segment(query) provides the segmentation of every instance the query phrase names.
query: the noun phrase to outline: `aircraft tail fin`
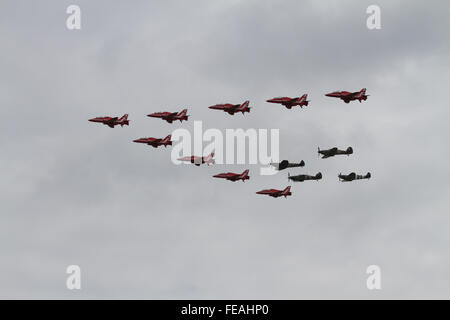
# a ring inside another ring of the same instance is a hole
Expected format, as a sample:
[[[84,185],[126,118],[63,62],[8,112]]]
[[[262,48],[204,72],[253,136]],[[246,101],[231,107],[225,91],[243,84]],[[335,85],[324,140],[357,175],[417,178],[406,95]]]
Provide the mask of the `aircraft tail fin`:
[[[122,117],[117,120],[117,121],[121,126],[125,125],[129,125],[128,114],[124,114]]]
[[[205,158],[205,162],[209,164],[210,163],[215,163],[215,162],[213,158],[215,153],[213,152],[212,152]]]
[[[180,117],[184,117],[187,116],[187,109],[184,109],[178,113],[179,118]]]
[[[289,186],[285,188],[282,193],[285,194],[291,193],[290,192],[291,186]]]
[[[169,134],[169,135],[165,137],[162,141],[164,143],[170,142],[171,136],[171,134]]]
[[[250,101],[248,100],[245,101],[245,102],[240,105],[240,109],[243,109],[249,106]]]
[[[243,179],[246,179],[250,177],[248,175],[249,171],[248,169],[246,170],[242,173],[240,177]]]

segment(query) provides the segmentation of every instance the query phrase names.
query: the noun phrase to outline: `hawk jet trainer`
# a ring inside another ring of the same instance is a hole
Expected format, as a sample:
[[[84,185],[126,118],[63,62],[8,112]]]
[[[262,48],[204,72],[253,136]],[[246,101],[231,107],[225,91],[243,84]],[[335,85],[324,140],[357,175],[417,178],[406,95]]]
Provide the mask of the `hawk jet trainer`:
[[[338,155],[349,155],[353,153],[353,151],[352,147],[349,147],[345,150],[341,150],[336,147],[326,150],[320,150],[320,148],[318,148],[318,154],[321,155],[322,155],[322,159],[332,157]]]
[[[287,196],[291,196],[292,194],[290,191],[290,185],[283,190],[271,189],[262,190],[255,193],[257,194],[268,195],[272,197],[277,198],[283,196],[286,198]]]
[[[197,156],[189,156],[178,158],[177,160],[185,162],[189,162],[195,164],[196,166],[200,166],[202,164],[207,164],[207,165],[216,163],[215,162],[214,158],[213,160],[214,155],[214,151],[207,156],[206,157],[202,156],[201,157]]]
[[[246,112],[250,113],[250,109],[249,105],[250,101],[248,101],[248,100],[241,104],[218,104],[208,107],[208,108],[216,110],[221,110],[228,113],[228,114],[233,115],[238,112],[242,112],[243,115]]]
[[[213,176],[213,177],[218,178],[223,178],[230,181],[235,181],[242,180],[244,183],[246,179],[247,180],[249,180],[251,178],[248,176],[249,170],[245,170],[244,172],[240,174],[236,173],[230,173],[232,172],[218,174]]]
[[[170,133],[168,136],[163,139],[161,138],[152,138],[154,137],[146,138],[140,138],[132,141],[136,143],[141,143],[145,144],[150,145],[155,148],[162,146],[167,147],[167,145],[172,145],[171,137]]]
[[[300,106],[301,108],[304,106],[308,106],[309,101],[307,99],[307,94],[305,94],[300,97],[291,98],[289,97],[278,97],[267,100],[267,102],[272,103],[277,103],[282,105],[289,109],[290,109],[294,106]]]
[[[338,176],[340,181],[343,182],[349,182],[354,180],[369,179],[371,178],[371,173],[369,172],[365,175],[358,175],[354,172],[351,173],[347,175],[345,175],[340,173]]]
[[[303,174],[292,176],[288,173],[288,180],[291,180],[295,182],[303,182],[306,180],[314,180],[318,181],[318,180],[322,179],[322,174],[319,172],[314,176]]]
[[[121,118],[115,117],[111,117],[107,116],[103,117],[98,117],[87,120],[91,122],[101,123],[110,127],[110,128],[114,128],[117,125],[121,125],[122,128],[124,124],[125,125],[129,125],[128,114],[124,114]]]
[[[367,100],[368,95],[366,95],[366,88],[364,88],[359,91],[355,92],[341,91],[336,91],[331,93],[325,94],[325,96],[338,98],[342,99],[345,103],[349,103],[350,101],[357,100],[361,103],[362,100]]]
[[[185,109],[180,112],[158,112],[146,115],[149,117],[158,118],[160,118],[168,122],[168,123],[172,123],[174,121],[179,120],[181,123],[183,120],[187,121],[189,116],[188,114],[187,116],[187,109]]]
[[[287,160],[283,160],[279,163],[270,163],[270,165],[274,167],[277,170],[283,170],[287,168],[300,167],[301,167],[305,166],[305,162],[302,160],[298,163],[289,163],[289,161]]]

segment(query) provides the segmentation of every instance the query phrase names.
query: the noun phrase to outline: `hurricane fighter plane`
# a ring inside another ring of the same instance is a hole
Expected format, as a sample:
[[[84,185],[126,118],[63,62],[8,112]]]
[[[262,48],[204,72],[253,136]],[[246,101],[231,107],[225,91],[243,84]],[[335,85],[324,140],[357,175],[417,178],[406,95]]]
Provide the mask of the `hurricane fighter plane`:
[[[283,190],[271,189],[262,190],[255,193],[257,194],[268,195],[272,197],[277,198],[283,196],[286,198],[287,196],[291,196],[292,194],[290,191],[290,185]]]
[[[251,178],[248,176],[249,170],[245,170],[244,172],[240,174],[231,172],[218,174],[213,176],[213,177],[218,178],[223,178],[230,181],[236,181],[241,180],[244,182],[246,181],[244,180],[249,180]]]
[[[358,175],[354,172],[351,173],[347,175],[345,175],[340,173],[338,176],[340,181],[343,182],[349,182],[354,180],[369,179],[371,178],[371,173],[369,172],[365,175]]]
[[[146,115],[149,117],[158,118],[160,118],[168,122],[168,123],[172,123],[174,121],[179,120],[181,123],[183,120],[187,121],[189,116],[188,114],[187,116],[187,109],[185,109],[180,112],[158,112]]]
[[[338,155],[349,155],[353,153],[353,151],[352,147],[349,147],[345,150],[341,150],[336,147],[326,150],[320,150],[320,148],[318,148],[318,152],[319,156],[320,154],[322,155],[322,159],[332,157]]]
[[[167,147],[167,145],[172,145],[172,141],[170,141],[171,137],[170,133],[168,136],[163,139],[161,138],[152,138],[154,137],[146,138],[140,138],[132,141],[136,143],[141,143],[150,145],[155,148],[162,146]]]
[[[345,103],[349,103],[350,101],[357,100],[361,103],[362,100],[367,100],[368,95],[366,95],[366,88],[364,88],[359,91],[355,92],[341,91],[336,91],[331,93],[325,94],[325,96],[338,98],[342,99]]]
[[[295,182],[302,182],[306,180],[314,180],[318,181],[318,180],[322,179],[322,174],[319,172],[314,176],[303,174],[292,176],[288,173],[288,180],[291,180]]]
[[[300,97],[291,98],[289,97],[278,97],[267,100],[267,102],[272,103],[277,103],[282,105],[289,109],[290,109],[294,106],[300,106],[301,108],[304,106],[308,106],[309,101],[307,99],[307,94],[305,94]]]
[[[249,105],[250,101],[249,102],[248,100],[241,104],[218,104],[208,107],[208,108],[216,110],[224,110],[222,111],[229,113],[227,114],[233,115],[238,112],[242,112],[243,115],[246,112],[250,113],[250,109]]]
[[[300,167],[301,167],[305,166],[305,162],[302,160],[298,163],[289,163],[289,161],[287,160],[283,160],[279,163],[270,163],[270,165],[274,167],[277,170],[283,170],[287,168]]]
[[[207,156],[206,157],[202,156],[201,157],[195,156],[189,156],[178,158],[177,160],[181,161],[188,162],[195,164],[196,166],[200,166],[202,164],[207,164],[207,165],[216,163],[215,162],[214,158],[213,160],[214,155],[214,151]]]
[[[114,128],[117,125],[121,125],[122,128],[124,124],[125,125],[129,125],[128,114],[124,114],[121,118],[115,117],[111,117],[107,116],[103,117],[98,117],[87,120],[91,122],[102,123],[110,127],[110,128]]]

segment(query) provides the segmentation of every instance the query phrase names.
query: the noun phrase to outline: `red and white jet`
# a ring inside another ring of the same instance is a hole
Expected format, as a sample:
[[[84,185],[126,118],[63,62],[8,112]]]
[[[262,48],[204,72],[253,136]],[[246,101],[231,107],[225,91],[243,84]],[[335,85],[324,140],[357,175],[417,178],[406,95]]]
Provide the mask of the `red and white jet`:
[[[210,109],[219,110],[224,110],[222,111],[229,113],[227,114],[233,115],[238,112],[242,112],[243,115],[246,112],[250,112],[250,107],[248,107],[250,102],[248,100],[241,104],[234,104],[236,105],[230,104],[217,104],[209,107]]]
[[[200,157],[196,156],[188,156],[180,158],[179,158],[176,160],[188,162],[195,164],[197,166],[199,166],[206,163],[207,165],[216,163],[215,162],[214,158],[213,160],[214,155],[214,151],[207,156],[205,158],[204,156]]]
[[[168,136],[163,139],[161,138],[152,138],[154,137],[146,138],[141,138],[134,140],[133,141],[133,142],[138,143],[142,143],[150,145],[156,148],[160,146],[164,146],[167,147],[167,145],[172,145],[172,141],[170,141],[171,137],[170,133]]]
[[[146,115],[149,117],[160,118],[168,122],[168,123],[172,123],[174,121],[179,120],[181,123],[183,120],[187,121],[189,116],[187,114],[187,109],[185,109],[180,112],[159,112]]]
[[[331,93],[325,94],[325,96],[332,97],[334,97],[342,99],[345,103],[349,103],[350,101],[357,100],[361,103],[362,100],[367,100],[368,95],[366,95],[366,88],[364,88],[359,91],[355,92],[341,91],[336,91]]]
[[[129,125],[128,114],[124,114],[121,118],[115,117],[108,117],[110,116],[102,117],[98,117],[90,119],[87,121],[93,122],[102,123],[112,128],[113,128],[117,125],[121,125],[123,128],[123,125]]]
[[[307,99],[307,94],[305,94],[300,97],[291,98],[289,97],[278,97],[267,100],[267,102],[272,103],[276,103],[281,104],[287,108],[290,109],[294,106],[300,106],[301,108],[304,106],[308,106],[309,101]]]
[[[268,195],[272,197],[277,198],[283,196],[286,198],[287,196],[291,196],[292,194],[290,191],[290,185],[283,190],[271,189],[262,190],[255,193],[259,194]]]
[[[219,178],[223,178],[230,181],[236,181],[241,180],[244,182],[250,179],[249,175],[248,177],[249,170],[248,169],[241,173],[241,174],[229,172],[227,173],[223,173],[215,175],[212,177]]]

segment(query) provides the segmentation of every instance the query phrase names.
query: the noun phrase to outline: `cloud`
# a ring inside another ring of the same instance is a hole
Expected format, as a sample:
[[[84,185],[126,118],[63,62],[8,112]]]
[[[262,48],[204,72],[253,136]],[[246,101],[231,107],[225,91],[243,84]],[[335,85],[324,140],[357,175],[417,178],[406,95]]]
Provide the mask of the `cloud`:
[[[81,1],[82,31],[68,31],[65,27],[65,9],[71,2],[28,4],[6,1],[1,12],[0,102],[3,121],[0,131],[2,178],[0,182],[1,200],[0,247],[4,255],[0,276],[0,297],[7,298],[161,298],[286,299],[313,298],[449,298],[447,249],[448,201],[448,106],[445,94],[450,74],[448,63],[448,20],[442,5],[381,1],[382,30],[370,31],[365,26],[367,1],[282,1],[219,1],[194,4],[138,1],[133,4]],[[305,167],[290,173],[324,173],[323,181],[296,183],[289,199],[273,199],[254,194],[260,189],[286,187],[287,171],[274,176],[258,176],[258,166],[250,166],[251,181],[235,183],[210,178],[218,172],[241,171],[244,166],[174,166],[170,161],[170,150],[154,150],[130,141],[143,136],[165,136],[179,126],[193,130],[193,120],[203,120],[203,128],[280,128],[281,158],[307,162]],[[281,95],[295,96],[306,91],[312,102],[308,108],[291,110],[265,103],[265,99]],[[152,111],[175,111],[188,107],[191,117],[188,123],[171,125],[145,116]],[[207,109],[209,105],[225,102],[236,103],[250,99],[253,112],[233,117]],[[130,113],[130,127],[112,129],[86,121],[89,117]],[[323,94],[335,90],[357,90],[368,87],[369,100],[344,104]],[[381,266],[384,290],[374,293],[365,289],[366,267],[373,264]],[[82,270],[82,292],[70,292],[65,288],[66,266],[78,263]],[[318,148],[353,146],[353,156],[320,160],[315,153]],[[338,181],[338,173],[372,171],[372,180],[345,184]]]

